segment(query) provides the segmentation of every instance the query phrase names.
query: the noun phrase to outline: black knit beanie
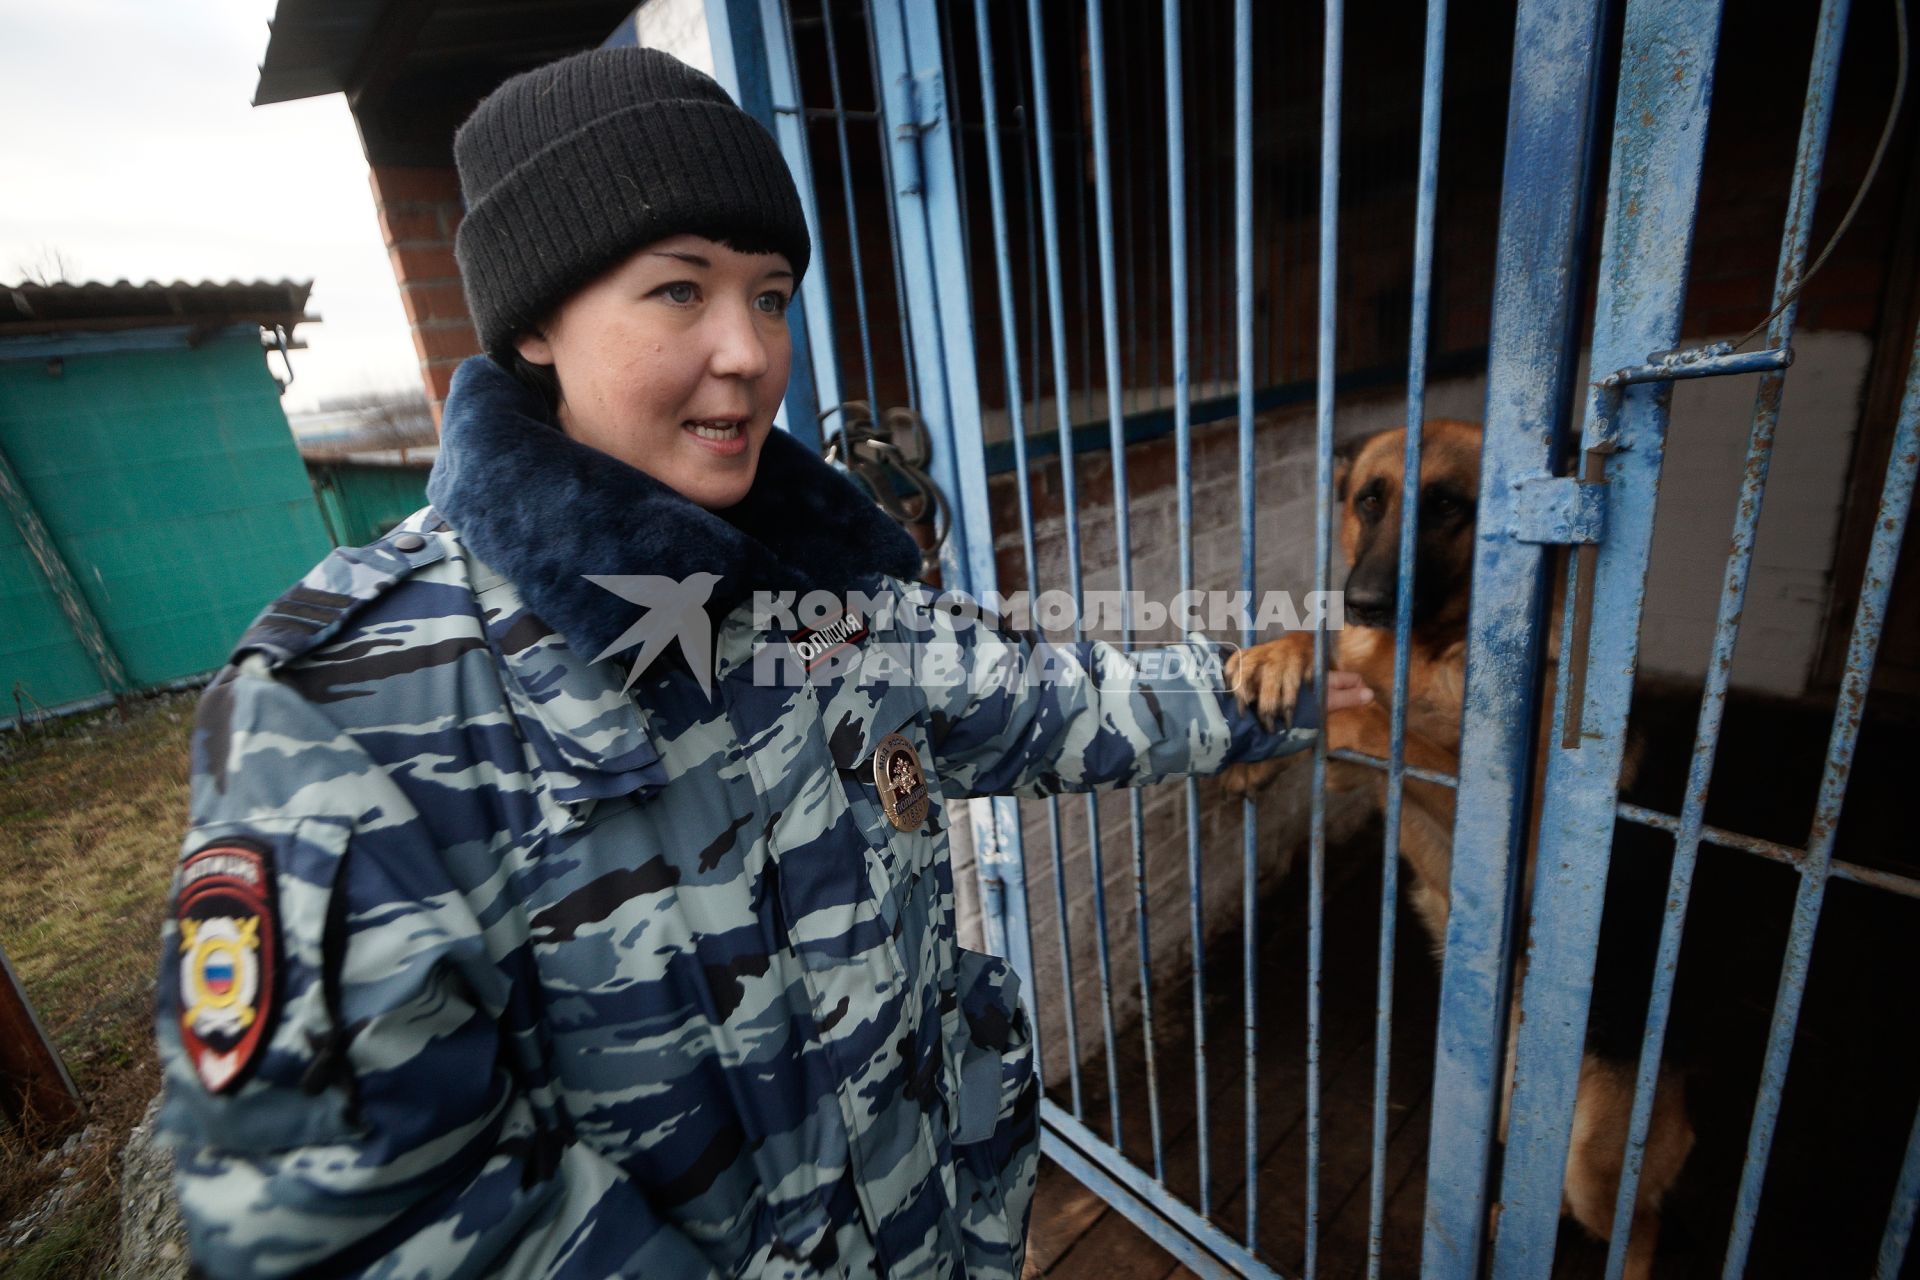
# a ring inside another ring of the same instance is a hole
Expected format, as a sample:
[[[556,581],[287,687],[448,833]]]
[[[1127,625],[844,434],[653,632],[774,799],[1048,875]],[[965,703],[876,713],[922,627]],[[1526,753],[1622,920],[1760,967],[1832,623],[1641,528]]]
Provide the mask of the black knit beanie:
[[[810,242],[795,184],[774,139],[709,77],[658,50],[622,46],[579,53],[508,79],[483,100],[455,135],[454,151],[466,212],[456,237],[456,253],[472,318],[487,354],[508,362],[516,338],[541,324],[568,296],[648,243],[679,233],[697,233],[743,251],[784,253],[798,278],[808,265]]]

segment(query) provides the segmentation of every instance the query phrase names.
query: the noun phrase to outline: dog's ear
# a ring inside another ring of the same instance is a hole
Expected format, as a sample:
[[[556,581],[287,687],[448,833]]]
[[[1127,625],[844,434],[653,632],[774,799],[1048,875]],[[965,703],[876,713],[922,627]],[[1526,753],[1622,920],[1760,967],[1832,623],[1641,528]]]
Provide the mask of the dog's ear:
[[[1333,480],[1336,498],[1341,504],[1346,502],[1348,495],[1348,480],[1355,460],[1363,442],[1358,440],[1350,440],[1336,447],[1333,456]]]

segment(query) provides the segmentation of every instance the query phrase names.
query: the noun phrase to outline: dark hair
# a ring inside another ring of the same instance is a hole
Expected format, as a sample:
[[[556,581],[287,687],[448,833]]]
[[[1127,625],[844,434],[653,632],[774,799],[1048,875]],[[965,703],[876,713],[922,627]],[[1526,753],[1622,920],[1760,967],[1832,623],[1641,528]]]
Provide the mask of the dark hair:
[[[511,351],[506,364],[508,370],[521,384],[540,394],[549,418],[554,418],[557,427],[557,414],[561,399],[561,390],[555,366],[548,364],[539,364],[529,360],[516,349]]]
[[[556,420],[562,394],[555,366],[536,363],[525,358],[513,344],[509,343],[504,365],[517,381],[540,395],[548,415]],[[775,243],[774,238],[762,232],[747,230],[711,236],[717,243],[743,254],[791,253],[791,248]],[[551,320],[551,314],[530,332],[541,333]]]

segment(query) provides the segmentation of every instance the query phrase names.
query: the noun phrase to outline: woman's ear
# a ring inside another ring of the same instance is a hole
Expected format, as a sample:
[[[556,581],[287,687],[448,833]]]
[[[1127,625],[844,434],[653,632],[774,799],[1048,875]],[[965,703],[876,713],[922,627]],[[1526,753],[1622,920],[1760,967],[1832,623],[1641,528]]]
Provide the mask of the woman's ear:
[[[544,334],[537,331],[530,331],[521,335],[515,339],[515,348],[522,358],[533,364],[551,366],[555,363],[555,356],[550,342]]]

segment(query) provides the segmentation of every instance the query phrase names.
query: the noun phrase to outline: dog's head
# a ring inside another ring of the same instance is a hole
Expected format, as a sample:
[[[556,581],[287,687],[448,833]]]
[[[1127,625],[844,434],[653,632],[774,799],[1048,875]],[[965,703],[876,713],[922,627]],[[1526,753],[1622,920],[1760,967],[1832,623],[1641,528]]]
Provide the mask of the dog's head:
[[[1413,603],[1413,626],[1424,632],[1464,630],[1469,599],[1482,434],[1480,425],[1449,419],[1426,421],[1423,430]],[[1341,503],[1340,540],[1350,569],[1345,586],[1345,614],[1350,621],[1365,626],[1391,628],[1394,623],[1395,591],[1400,571],[1399,546],[1405,430],[1397,429],[1368,437],[1338,460],[1335,476],[1337,495]]]

